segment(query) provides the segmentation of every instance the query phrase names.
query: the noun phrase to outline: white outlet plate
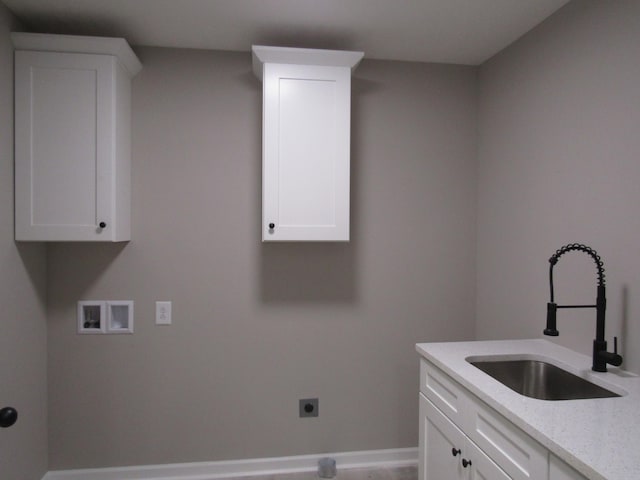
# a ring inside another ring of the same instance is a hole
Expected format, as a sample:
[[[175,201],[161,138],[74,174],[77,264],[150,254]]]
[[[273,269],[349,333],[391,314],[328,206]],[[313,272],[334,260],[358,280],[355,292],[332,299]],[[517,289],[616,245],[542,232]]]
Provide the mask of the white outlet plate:
[[[172,325],[172,301],[156,301],[156,325]]]

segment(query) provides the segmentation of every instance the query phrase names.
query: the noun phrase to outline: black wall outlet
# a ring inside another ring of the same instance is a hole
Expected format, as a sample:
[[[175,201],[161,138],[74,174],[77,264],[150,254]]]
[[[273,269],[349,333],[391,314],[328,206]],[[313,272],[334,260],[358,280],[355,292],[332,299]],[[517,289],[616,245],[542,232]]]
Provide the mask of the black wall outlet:
[[[319,402],[318,398],[310,398],[306,399],[299,399],[299,417],[318,417],[319,413]]]

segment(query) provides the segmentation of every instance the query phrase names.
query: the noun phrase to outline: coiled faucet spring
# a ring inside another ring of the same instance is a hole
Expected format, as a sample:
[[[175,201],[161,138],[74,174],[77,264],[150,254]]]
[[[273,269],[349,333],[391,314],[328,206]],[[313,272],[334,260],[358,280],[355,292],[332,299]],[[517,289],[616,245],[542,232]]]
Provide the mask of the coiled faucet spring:
[[[549,258],[550,268],[549,272],[550,286],[550,301],[554,302],[553,272],[553,268],[556,264],[561,256],[570,251],[581,251],[590,255],[596,264],[598,280],[598,286],[603,287],[605,286],[605,270],[603,266],[603,262],[595,250],[583,244],[576,243],[572,243],[564,246],[559,249]]]

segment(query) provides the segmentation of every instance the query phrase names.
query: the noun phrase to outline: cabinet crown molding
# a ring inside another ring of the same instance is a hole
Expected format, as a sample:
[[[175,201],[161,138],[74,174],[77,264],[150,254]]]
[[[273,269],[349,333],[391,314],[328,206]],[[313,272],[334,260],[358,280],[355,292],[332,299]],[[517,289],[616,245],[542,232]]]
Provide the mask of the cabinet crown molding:
[[[252,60],[253,70],[256,76],[262,81],[263,77],[263,64],[270,63],[300,65],[333,66],[350,68],[352,73],[364,56],[364,52],[356,51],[348,51],[279,47],[253,45],[252,48]]]
[[[11,38],[16,50],[24,50],[50,52],[94,54],[111,55],[115,56],[133,78],[142,68],[142,64],[126,40],[122,38],[64,35],[18,32],[11,32]]]

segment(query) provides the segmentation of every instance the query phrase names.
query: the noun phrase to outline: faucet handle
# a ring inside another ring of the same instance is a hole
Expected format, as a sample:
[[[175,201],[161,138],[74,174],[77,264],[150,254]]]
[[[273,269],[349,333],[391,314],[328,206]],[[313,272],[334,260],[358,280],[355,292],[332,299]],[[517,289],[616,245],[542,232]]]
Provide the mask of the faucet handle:
[[[619,366],[622,364],[623,360],[622,356],[618,354],[618,346],[617,337],[614,336],[614,352],[608,352],[605,350],[598,353],[599,357],[605,362],[614,366]]]

